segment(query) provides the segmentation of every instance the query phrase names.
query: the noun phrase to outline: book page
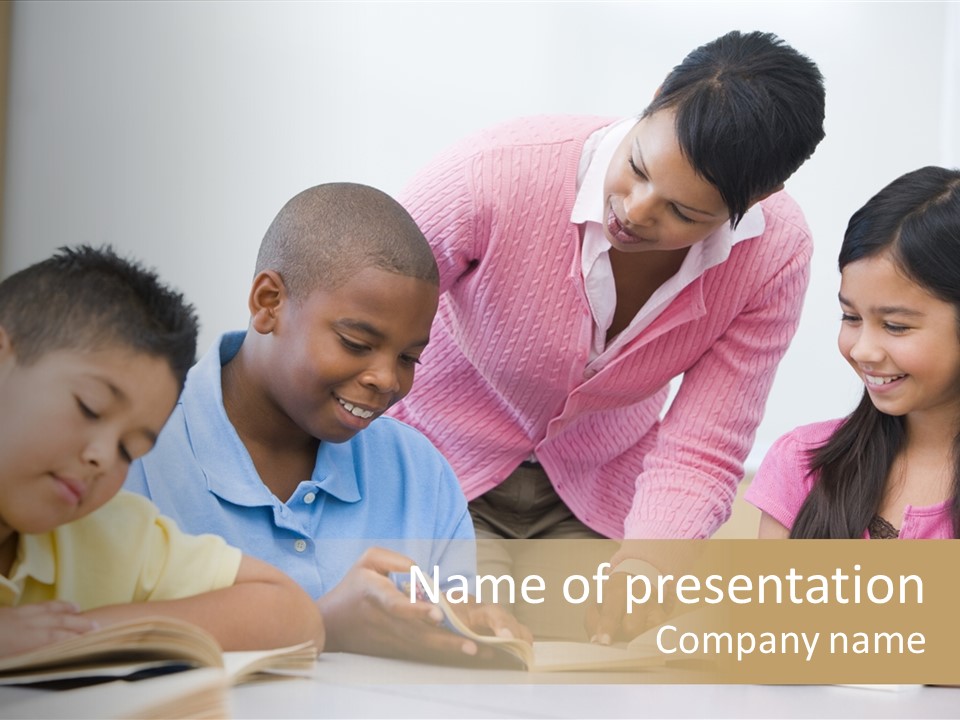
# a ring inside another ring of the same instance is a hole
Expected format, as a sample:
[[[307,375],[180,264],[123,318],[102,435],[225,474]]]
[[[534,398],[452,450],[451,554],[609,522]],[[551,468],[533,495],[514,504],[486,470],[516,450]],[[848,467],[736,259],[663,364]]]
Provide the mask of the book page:
[[[165,617],[139,619],[110,625],[94,631],[10,657],[0,658],[0,673],[4,676],[52,668],[65,672],[70,666],[80,675],[88,668],[148,661],[174,661],[195,667],[222,667],[222,654],[216,640],[204,630],[187,622]]]
[[[231,651],[223,654],[224,666],[232,684],[239,684],[257,674],[285,675],[303,677],[312,677],[314,671],[317,651],[313,642],[308,641],[298,645],[276,649],[255,651]]]
[[[315,645],[309,641],[294,646],[264,650],[222,653],[214,638],[200,628],[185,622],[169,618],[150,618],[110,625],[95,631],[15,656],[0,659],[0,685],[16,685],[87,680],[93,682],[108,678],[134,679],[173,671],[204,667],[227,668],[225,676],[233,682],[242,682],[254,674],[265,672],[310,676],[317,654]]]
[[[623,671],[636,670],[663,665],[664,661],[659,653],[650,651],[645,647],[632,649],[626,646],[605,646],[587,642],[555,641],[540,641],[533,644],[534,661],[529,670],[542,672],[579,671]]]
[[[89,718],[222,718],[228,716],[225,672],[220,668],[205,668],[131,683],[121,681],[105,683],[66,691],[24,691],[25,698],[0,706],[0,720],[11,718],[70,718],[74,720]]]
[[[523,640],[503,638],[478,634],[461,621],[445,598],[441,597],[440,606],[444,613],[449,629],[482,644],[495,647],[518,658],[528,670],[540,672],[633,670],[664,664],[664,658],[646,640],[630,646],[604,646],[588,642],[562,641],[536,641],[532,646]]]

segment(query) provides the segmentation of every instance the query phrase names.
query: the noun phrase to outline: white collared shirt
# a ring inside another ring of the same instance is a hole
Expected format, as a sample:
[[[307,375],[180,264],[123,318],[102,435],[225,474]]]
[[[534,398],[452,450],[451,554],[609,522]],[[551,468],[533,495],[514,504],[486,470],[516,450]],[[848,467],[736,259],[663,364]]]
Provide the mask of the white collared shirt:
[[[588,368],[597,371],[613,358],[621,348],[651,324],[680,293],[683,289],[710,268],[724,261],[729,255],[733,245],[743,240],[759,236],[766,228],[762,210],[757,203],[747,211],[735,230],[725,223],[703,240],[690,247],[679,270],[652,294],[627,327],[607,345],[606,335],[613,319],[617,301],[613,272],[609,254],[611,246],[603,231],[604,214],[604,180],[609,165],[621,141],[637,122],[637,118],[631,117],[595,131],[587,140],[581,155],[577,181],[578,191],[571,215],[571,222],[584,225],[581,269],[586,293],[594,321],[593,336]]]

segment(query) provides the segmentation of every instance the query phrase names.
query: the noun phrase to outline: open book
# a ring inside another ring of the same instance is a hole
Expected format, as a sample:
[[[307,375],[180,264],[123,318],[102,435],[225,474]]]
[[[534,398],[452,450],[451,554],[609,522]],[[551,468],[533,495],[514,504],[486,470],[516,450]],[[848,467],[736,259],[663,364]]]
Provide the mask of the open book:
[[[227,681],[234,684],[248,680],[260,673],[310,676],[317,653],[313,642],[306,642],[295,646],[259,651],[223,652],[214,638],[204,630],[187,622],[165,617],[151,617],[106,626],[100,629],[18,655],[0,659],[0,685],[55,683],[74,685],[114,678],[136,679],[183,669],[202,668],[217,668]]]
[[[35,718],[46,720],[68,719],[73,720],[173,720],[179,718],[224,718],[230,716],[227,679],[222,669],[208,667],[131,682],[119,680],[60,691],[39,690],[34,688],[0,687],[0,720],[23,720]]]
[[[481,644],[494,647],[512,657],[528,670],[534,672],[567,672],[571,671],[622,672],[642,670],[666,665],[666,656],[660,653],[648,634],[641,635],[629,644],[621,646],[605,646],[587,642],[563,641],[536,641],[532,644],[520,639],[491,636],[478,634],[461,621],[446,598],[441,596],[439,605],[443,611],[448,628]]]

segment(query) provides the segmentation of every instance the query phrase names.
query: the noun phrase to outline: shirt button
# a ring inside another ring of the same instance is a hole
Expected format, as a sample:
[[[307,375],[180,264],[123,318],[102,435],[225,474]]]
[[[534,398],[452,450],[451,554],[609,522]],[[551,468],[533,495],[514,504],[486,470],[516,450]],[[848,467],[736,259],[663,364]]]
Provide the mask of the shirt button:
[[[308,504],[312,504],[316,498],[316,494],[313,492],[309,492],[304,495],[303,499],[304,503]]]
[[[294,545],[296,551],[301,553],[305,551],[307,547],[307,542],[302,539],[298,539]]]

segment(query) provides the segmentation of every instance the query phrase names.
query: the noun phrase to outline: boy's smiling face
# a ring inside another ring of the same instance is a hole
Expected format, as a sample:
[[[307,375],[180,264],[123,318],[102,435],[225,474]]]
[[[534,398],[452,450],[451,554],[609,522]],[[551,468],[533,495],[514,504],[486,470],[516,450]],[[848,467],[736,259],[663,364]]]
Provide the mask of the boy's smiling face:
[[[315,289],[301,302],[286,300],[278,310],[272,333],[270,394],[283,411],[301,430],[320,441],[345,442],[410,392],[417,362],[426,345],[438,303],[438,286],[423,280],[366,266],[334,289]]]
[[[121,487],[131,460],[150,450],[177,400],[178,386],[167,361],[123,347],[95,351],[57,350],[46,353],[30,365],[19,364],[8,336],[0,329],[0,469],[0,539],[15,533],[41,533],[91,513],[115,495]]]

